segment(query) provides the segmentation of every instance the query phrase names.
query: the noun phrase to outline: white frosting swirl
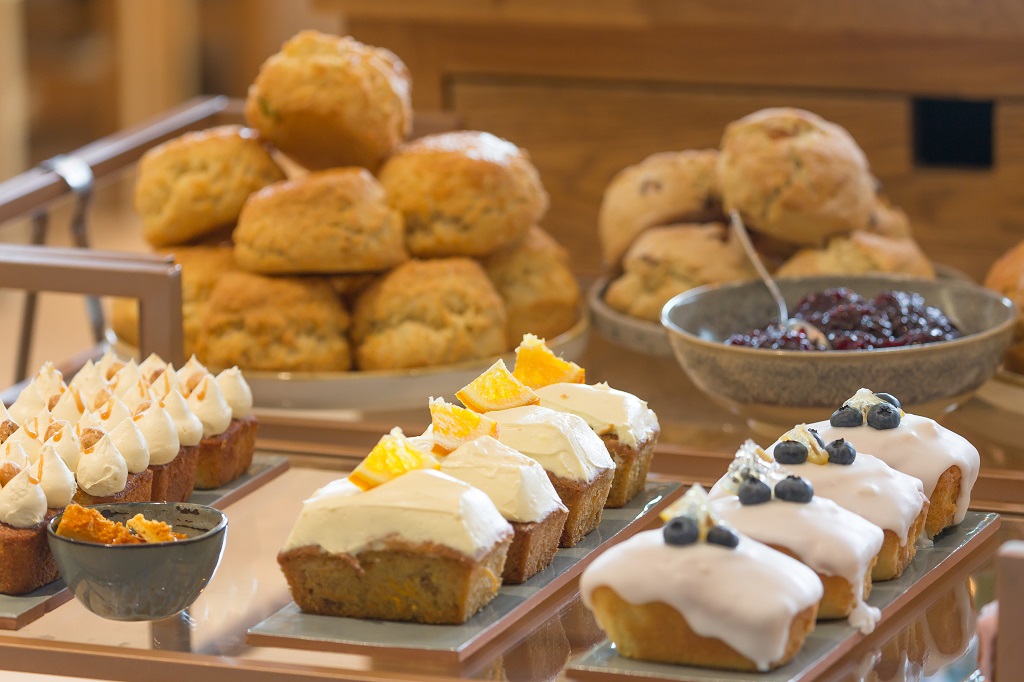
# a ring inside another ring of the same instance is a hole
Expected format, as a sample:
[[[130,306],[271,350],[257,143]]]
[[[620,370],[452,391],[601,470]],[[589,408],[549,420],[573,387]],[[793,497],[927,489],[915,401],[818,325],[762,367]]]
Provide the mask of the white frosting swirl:
[[[646,402],[629,393],[610,388],[606,382],[593,385],[574,383],[556,383],[534,390],[540,398],[540,405],[557,411],[570,413],[582,417],[598,436],[613,434],[618,441],[632,448],[653,438],[660,430],[658,419],[653,410],[649,409]]]
[[[151,404],[160,400],[153,393],[148,384],[140,379],[136,384],[119,397],[132,415],[136,415],[143,404]]]
[[[147,443],[140,430],[132,418],[126,418],[118,423],[114,428],[108,431],[109,438],[123,458],[126,464],[129,473],[139,473],[146,470],[150,463],[150,453]]]
[[[112,391],[116,396],[121,397],[134,387],[143,378],[140,370],[134,359],[130,359],[125,365],[118,370],[110,380],[110,384]]]
[[[76,472],[77,485],[87,494],[97,497],[106,497],[122,491],[127,483],[128,470],[126,462],[112,442],[108,434],[104,434],[93,446],[83,451]]]
[[[140,373],[144,380],[149,381],[153,374],[159,371],[162,372],[169,365],[160,356],[155,353],[151,353],[139,366]]]
[[[44,448],[51,445],[72,473],[76,470],[81,454],[81,447],[73,426],[65,420],[55,421],[54,423],[59,424],[59,428],[51,434],[44,443]]]
[[[181,393],[184,397],[185,393],[174,369],[170,363],[166,363],[164,371],[153,381],[149,384],[155,396],[162,399],[172,392],[176,392]]]
[[[77,389],[84,403],[87,407],[91,407],[94,399],[101,391],[108,390],[108,383],[99,367],[90,360],[86,362],[70,382],[69,387]]]
[[[177,373],[177,378],[183,389],[183,394],[187,397],[198,384],[201,379],[210,373],[206,367],[200,363],[194,354],[193,354],[181,369]]]
[[[61,396],[51,411],[51,416],[56,420],[63,420],[68,422],[72,425],[76,424],[86,410],[85,403],[77,387],[69,387]]]
[[[240,370],[236,366],[225,370],[216,375],[216,382],[220,388],[227,403],[231,409],[233,419],[240,419],[246,417],[251,413],[253,405],[253,396],[250,387],[244,378]]]
[[[8,437],[7,442],[15,441],[21,444],[27,454],[30,461],[35,462],[41,449],[47,428],[53,420],[48,411],[44,410],[37,415],[24,421],[18,429]]]
[[[149,450],[149,464],[154,465],[164,465],[172,461],[177,455],[180,449],[180,441],[176,426],[170,415],[160,402],[153,402],[150,407],[135,417],[135,423],[144,438]]]
[[[218,435],[226,431],[230,424],[232,417],[232,411],[214,377],[207,373],[187,398],[188,407],[199,419],[202,423],[203,429],[202,436],[205,438]]]
[[[77,488],[74,475],[57,452],[52,443],[48,441],[43,447],[34,468],[34,474],[45,495],[46,503],[49,508],[62,508],[69,505]]]
[[[109,348],[108,348],[100,359],[95,363],[103,377],[111,377],[115,372],[115,368],[125,364],[123,360]]]
[[[29,464],[29,458],[23,447],[20,443],[9,440],[0,446],[0,460],[5,461],[10,461],[17,465],[20,469],[25,469]]]
[[[44,519],[47,512],[47,503],[46,496],[37,479],[32,476],[31,469],[25,468],[0,489],[0,521],[16,528],[28,528],[36,525]]]
[[[33,378],[30,385],[34,385],[36,391],[40,398],[48,404],[50,399],[54,396],[58,396],[64,392],[67,387],[63,380],[63,374],[53,366],[52,362],[46,361]]]
[[[48,409],[48,403],[38,392],[33,381],[24,387],[15,401],[9,408],[9,413],[12,420],[19,424],[23,424],[27,420],[32,418],[44,410]]]
[[[120,398],[116,396],[112,396],[102,405],[92,412],[100,419],[101,426],[104,430],[109,432],[122,421],[131,419],[132,413]]]
[[[176,428],[181,446],[193,446],[199,444],[203,436],[203,425],[199,418],[192,412],[181,393],[173,390],[161,399],[161,403],[172,419]]]

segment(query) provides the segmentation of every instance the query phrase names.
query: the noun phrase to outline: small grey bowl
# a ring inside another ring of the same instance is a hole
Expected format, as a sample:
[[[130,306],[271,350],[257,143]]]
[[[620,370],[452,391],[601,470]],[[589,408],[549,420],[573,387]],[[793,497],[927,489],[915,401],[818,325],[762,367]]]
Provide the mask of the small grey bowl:
[[[105,504],[92,506],[110,520],[122,523],[140,513],[147,519],[166,522],[175,532],[187,534],[187,539],[167,543],[108,545],[78,541],[57,535],[55,531],[63,514],[56,516],[47,526],[49,544],[60,574],[77,599],[93,613],[108,619],[129,621],[156,620],[175,615],[193,603],[213,576],[222,556],[227,532],[227,517],[219,510],[199,504],[150,502]]]
[[[957,280],[928,280],[879,275],[812,277],[779,281],[779,286],[791,310],[804,294],[843,285],[866,297],[887,289],[920,293],[928,305],[939,307],[966,335],[957,340],[900,348],[813,352],[748,348],[723,344],[730,335],[763,327],[778,316],[777,309],[763,283],[755,281],[700,287],[674,297],[663,307],[662,322],[677,360],[695,384],[714,401],[748,420],[753,426],[790,427],[794,424],[824,419],[862,387],[895,395],[909,411],[935,417],[954,409],[995,373],[1011,340],[1017,315],[1012,302],[975,284]]]

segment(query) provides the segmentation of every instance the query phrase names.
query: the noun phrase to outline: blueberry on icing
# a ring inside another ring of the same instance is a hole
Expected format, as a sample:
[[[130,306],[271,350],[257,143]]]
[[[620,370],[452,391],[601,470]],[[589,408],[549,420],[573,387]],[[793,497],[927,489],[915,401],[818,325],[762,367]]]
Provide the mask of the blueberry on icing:
[[[842,465],[849,465],[854,462],[856,455],[856,451],[852,444],[841,438],[831,442],[826,446],[826,450],[829,456],[829,462]]]
[[[771,487],[763,481],[756,478],[746,478],[740,485],[738,491],[738,497],[741,504],[746,505],[753,505],[765,503],[771,500],[772,494]]]
[[[706,540],[709,544],[713,544],[729,548],[735,548],[739,543],[739,536],[732,530],[724,526],[717,525],[711,527],[707,533]]]
[[[860,410],[848,405],[843,405],[830,416],[830,425],[833,427],[857,427],[863,425],[863,416]]]
[[[798,441],[781,441],[774,447],[773,454],[776,462],[783,464],[801,464],[807,461],[809,453],[807,446]]]
[[[868,426],[877,430],[883,430],[892,429],[898,427],[901,421],[900,410],[888,402],[882,402],[874,405],[868,410],[866,422]]]
[[[695,543],[699,536],[699,528],[697,523],[694,519],[687,516],[679,516],[670,520],[663,528],[663,534],[666,544],[677,546],[683,546]]]
[[[887,402],[898,410],[902,409],[900,401],[889,393],[882,392],[878,392],[873,395]]]
[[[787,476],[786,478],[778,482],[775,487],[775,494],[776,498],[787,502],[804,503],[809,503],[813,497],[813,488],[809,482],[802,478],[795,476]]]

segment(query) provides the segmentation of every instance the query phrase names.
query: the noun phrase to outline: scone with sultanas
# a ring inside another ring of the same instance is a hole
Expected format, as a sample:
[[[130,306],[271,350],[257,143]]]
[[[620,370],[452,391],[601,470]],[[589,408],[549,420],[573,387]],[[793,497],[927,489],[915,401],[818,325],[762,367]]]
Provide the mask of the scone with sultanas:
[[[312,31],[302,31],[284,43],[281,50],[263,63],[255,80],[249,87],[244,114],[249,125],[257,129],[280,150],[307,168],[318,169],[346,166],[361,166],[374,171],[410,133],[412,119],[409,72],[401,60],[388,50],[363,44],[350,37],[340,37]]]
[[[661,152],[653,154],[638,163],[622,170],[615,175],[604,192],[598,220],[602,256],[607,266],[616,266],[639,234],[652,227],[680,223],[702,223],[721,219],[723,214],[716,172],[717,149]]]
[[[623,262],[624,274],[610,283],[605,295],[606,303],[613,308],[632,316],[658,322],[663,305],[675,295],[701,285],[755,278],[756,274],[740,247],[730,236],[725,226],[717,222],[700,225],[692,224],[653,228],[643,233],[631,247]]]
[[[484,268],[505,302],[508,314],[509,339],[517,339],[528,333],[551,339],[571,328],[579,317],[580,291],[578,283],[569,265],[569,256],[565,249],[539,226],[532,226],[522,240],[483,259]]]
[[[325,278],[269,277],[243,272],[230,272],[223,276],[212,291],[197,343],[197,355],[203,362],[216,367],[238,366],[243,369],[282,371],[343,371],[351,368],[351,356],[346,334],[350,321],[348,313]]]
[[[396,268],[376,282],[357,299],[353,314],[352,336],[355,346],[356,365],[363,370],[410,368],[446,364],[499,354],[508,349],[505,305],[480,265],[467,257],[430,260],[412,260]]]
[[[182,308],[182,318],[184,338],[184,353],[186,357],[194,353],[200,325],[210,294],[221,275],[236,269],[232,246],[228,245],[218,246],[192,246],[158,250],[161,254],[172,255],[176,263],[181,264]],[[111,327],[118,337],[126,343],[137,347],[139,331],[138,303],[136,299],[124,298],[113,298],[111,305]]]
[[[256,132],[239,126],[222,126],[206,130],[188,133],[151,149],[144,154],[139,163],[134,191],[134,207],[142,219],[144,238],[156,247],[183,244],[236,221],[243,205],[250,194],[269,184],[284,179],[285,174],[276,163]]]
[[[460,131],[426,136],[403,145],[384,165],[379,175],[393,206],[401,212],[405,221],[407,249],[416,257],[484,256],[521,239],[533,224],[538,223],[548,208],[548,196],[527,153],[512,143],[485,132]]]
[[[242,269],[265,274],[342,273],[385,270],[407,260],[401,215],[389,206],[383,188],[365,168],[342,168],[312,173],[267,187],[251,197],[243,209],[233,234],[236,260]]]
[[[717,169],[725,211],[738,210],[748,227],[787,242],[806,245],[819,244],[829,237],[866,225],[875,206],[875,182],[863,152],[845,129],[810,112],[788,108],[772,108],[758,111],[729,124],[721,141]]]
[[[780,266],[774,274],[778,277],[796,277],[832,274],[893,273],[933,279],[935,275],[934,267],[916,242],[911,237],[891,237],[864,231],[856,231],[849,234],[831,238],[824,248],[802,248]]]

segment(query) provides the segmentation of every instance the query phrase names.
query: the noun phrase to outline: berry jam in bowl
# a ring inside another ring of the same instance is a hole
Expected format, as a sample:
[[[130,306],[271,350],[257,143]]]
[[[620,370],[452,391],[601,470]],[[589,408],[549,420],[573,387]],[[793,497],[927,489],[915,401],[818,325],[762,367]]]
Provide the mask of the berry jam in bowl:
[[[1017,312],[1008,300],[971,282],[945,279],[927,280],[885,275],[838,275],[779,280],[779,286],[793,316],[802,316],[828,335],[832,349],[815,351],[799,334],[779,332],[776,306],[760,280],[702,287],[677,295],[666,304],[661,315],[675,357],[694,383],[717,403],[746,418],[752,425],[788,429],[794,424],[828,418],[833,408],[862,386],[899,395],[907,410],[936,417],[957,407],[994,374],[1012,337]]]

